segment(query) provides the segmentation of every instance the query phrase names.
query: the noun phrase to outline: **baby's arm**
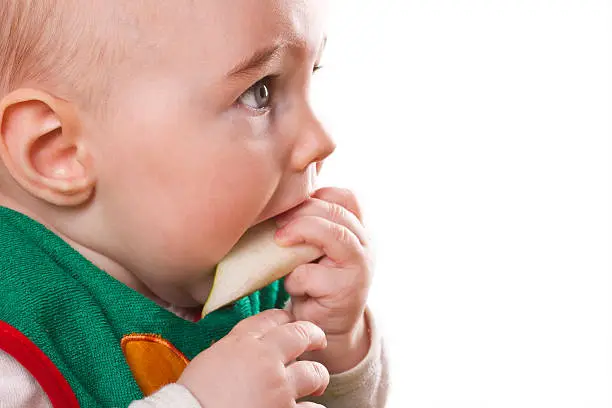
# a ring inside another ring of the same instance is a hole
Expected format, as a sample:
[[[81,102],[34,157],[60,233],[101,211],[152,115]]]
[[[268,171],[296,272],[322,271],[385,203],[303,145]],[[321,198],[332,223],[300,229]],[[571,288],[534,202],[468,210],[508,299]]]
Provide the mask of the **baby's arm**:
[[[306,399],[318,403],[328,408],[384,408],[387,399],[389,383],[389,369],[382,338],[376,326],[369,310],[367,310],[366,314],[370,335],[370,348],[366,357],[355,367],[345,372],[330,376],[330,382],[324,394],[320,397],[310,397]]]
[[[383,408],[385,402],[388,384],[388,367],[380,337],[368,312],[368,322],[370,326],[371,340],[370,350],[365,359],[354,368],[346,372],[331,376],[330,384],[322,397],[309,399],[324,405],[328,408]],[[5,408],[52,408],[47,396],[31,374],[9,355],[0,350],[0,405]],[[183,386],[176,384],[171,384],[149,397],[139,401],[134,401],[128,408],[160,408],[168,406],[190,408],[202,408],[197,399]]]

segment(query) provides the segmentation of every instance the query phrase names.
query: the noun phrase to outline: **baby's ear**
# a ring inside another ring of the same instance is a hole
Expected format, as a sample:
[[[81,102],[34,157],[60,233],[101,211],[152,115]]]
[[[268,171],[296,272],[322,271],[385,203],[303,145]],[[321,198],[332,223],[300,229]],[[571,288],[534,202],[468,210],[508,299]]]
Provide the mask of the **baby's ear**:
[[[0,158],[12,176],[19,185],[33,196],[58,206],[76,206],[84,203],[92,196],[95,184],[88,158],[82,139],[79,119],[73,106],[67,102],[40,91],[28,89],[19,89],[6,96],[0,103]]]

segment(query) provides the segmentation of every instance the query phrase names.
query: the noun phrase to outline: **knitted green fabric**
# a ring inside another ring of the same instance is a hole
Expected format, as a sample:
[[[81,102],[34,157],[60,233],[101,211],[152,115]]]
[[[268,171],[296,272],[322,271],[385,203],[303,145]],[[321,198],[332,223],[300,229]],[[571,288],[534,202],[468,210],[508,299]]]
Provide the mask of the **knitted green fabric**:
[[[288,299],[280,281],[236,302],[233,307],[220,310],[195,323],[183,320],[114,279],[84,258],[65,242],[40,224],[23,215],[5,208],[0,208],[0,319],[17,328],[39,347],[55,364],[70,384],[82,407],[126,407],[132,401],[143,397],[124,358],[120,345],[123,335],[135,333],[155,333],[169,341],[190,359],[228,333],[240,320],[266,309],[283,307]]]

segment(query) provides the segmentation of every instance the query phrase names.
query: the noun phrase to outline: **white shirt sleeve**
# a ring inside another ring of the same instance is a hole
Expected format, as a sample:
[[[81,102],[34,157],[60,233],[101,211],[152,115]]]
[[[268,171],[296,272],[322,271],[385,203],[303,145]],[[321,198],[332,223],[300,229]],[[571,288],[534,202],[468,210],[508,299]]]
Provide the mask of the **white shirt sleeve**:
[[[202,408],[198,401],[187,388],[177,384],[170,384],[161,389],[149,397],[142,400],[132,402],[128,408],[162,408],[166,407],[195,408]]]
[[[41,387],[28,371],[11,356],[0,349],[0,407],[5,408],[53,408]]]

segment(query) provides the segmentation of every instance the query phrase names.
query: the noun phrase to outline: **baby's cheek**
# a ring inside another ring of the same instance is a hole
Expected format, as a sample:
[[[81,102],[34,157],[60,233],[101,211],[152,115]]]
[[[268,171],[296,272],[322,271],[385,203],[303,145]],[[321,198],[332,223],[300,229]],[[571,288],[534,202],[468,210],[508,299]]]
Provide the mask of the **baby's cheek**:
[[[203,216],[190,216],[185,212],[177,212],[170,216],[166,216],[160,223],[160,240],[159,244],[173,259],[193,264],[195,266],[199,264],[213,261],[222,254],[225,240],[224,237],[216,233],[215,225],[216,221],[211,222],[211,219]]]
[[[183,177],[172,183],[158,181],[148,186],[148,200],[142,200],[142,212],[147,214],[157,226],[156,236],[147,238],[155,240],[151,246],[168,254],[177,262],[193,265],[194,267],[218,262],[233,246],[255,220],[267,203],[276,186],[274,179],[268,174],[266,166],[254,166],[242,157],[233,168],[220,171],[220,164],[216,170],[206,168],[199,172],[201,176],[194,178]]]
[[[188,202],[175,211],[164,213],[158,221],[159,232],[151,246],[157,248],[166,254],[169,262],[181,263],[183,268],[198,268],[207,267],[218,262],[231,248],[244,232],[246,220],[245,214],[219,209],[210,208],[213,204],[207,203]]]

